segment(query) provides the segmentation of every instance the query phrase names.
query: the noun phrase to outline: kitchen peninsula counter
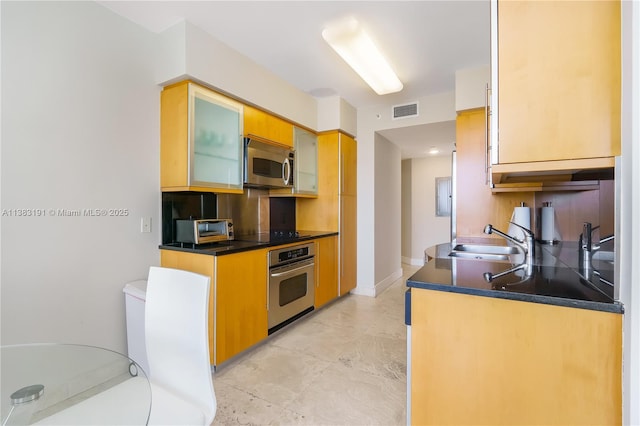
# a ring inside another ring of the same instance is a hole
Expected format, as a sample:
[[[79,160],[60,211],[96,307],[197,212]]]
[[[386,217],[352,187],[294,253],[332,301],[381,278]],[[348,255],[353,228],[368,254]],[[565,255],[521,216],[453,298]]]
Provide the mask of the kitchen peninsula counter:
[[[506,261],[490,261],[448,257],[452,244],[442,244],[427,250],[427,256],[432,259],[406,281],[408,287],[473,295],[594,310],[615,313],[623,313],[623,307],[621,303],[614,301],[614,288],[609,283],[613,282],[613,263],[602,260],[593,260],[593,270],[588,273],[580,271],[578,261],[578,242],[562,242],[555,245],[547,245],[537,244],[532,277],[525,277],[522,270],[501,276],[489,282],[484,277],[484,273],[498,274],[509,269],[515,265]]]
[[[448,257],[446,247],[431,252],[439,254],[407,280],[406,317],[408,328],[408,412],[411,424],[622,424],[622,304],[613,300],[613,289],[592,274],[579,274],[576,242],[554,246],[538,246],[532,276],[527,278],[511,273],[487,283],[484,272],[496,274],[515,266],[505,261],[489,261]],[[611,262],[596,261],[593,268],[613,269]]]
[[[337,236],[339,232],[313,231],[298,231],[301,236],[290,238],[272,239],[268,241],[251,241],[237,240],[199,245],[175,243],[171,244],[165,244],[158,246],[162,250],[170,250],[215,256],[219,256],[272,247],[305,242],[316,239],[333,236]]]

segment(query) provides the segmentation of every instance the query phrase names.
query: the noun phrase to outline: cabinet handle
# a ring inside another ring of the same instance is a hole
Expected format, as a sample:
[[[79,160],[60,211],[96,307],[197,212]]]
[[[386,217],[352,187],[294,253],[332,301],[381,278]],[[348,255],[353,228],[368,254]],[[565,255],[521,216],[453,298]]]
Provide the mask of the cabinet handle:
[[[344,215],[344,204],[342,198],[343,197],[339,197],[340,209],[339,224],[338,228],[340,232],[338,237],[340,241],[339,252],[339,256],[338,260],[340,263],[340,271],[339,284],[344,272],[344,233],[342,228]]]
[[[341,151],[340,156],[340,178],[339,176],[340,182],[340,194],[344,194],[345,188],[345,174],[344,159],[344,155]]]
[[[489,126],[489,117],[491,113],[489,105],[490,93],[491,89],[489,88],[489,84],[486,84],[485,89],[485,135],[484,133],[485,141],[485,184],[490,184],[489,171],[490,173],[489,154],[490,149]]]

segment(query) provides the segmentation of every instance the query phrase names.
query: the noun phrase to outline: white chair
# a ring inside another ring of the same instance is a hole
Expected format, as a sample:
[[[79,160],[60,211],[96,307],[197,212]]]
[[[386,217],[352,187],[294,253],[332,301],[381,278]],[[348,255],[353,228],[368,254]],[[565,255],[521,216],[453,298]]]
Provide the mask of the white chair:
[[[145,334],[146,348],[150,373],[149,381],[151,385],[152,398],[149,425],[179,424],[184,425],[209,425],[214,420],[217,405],[213,385],[209,358],[208,317],[210,278],[202,275],[180,270],[151,266],[148,277],[145,310]]]

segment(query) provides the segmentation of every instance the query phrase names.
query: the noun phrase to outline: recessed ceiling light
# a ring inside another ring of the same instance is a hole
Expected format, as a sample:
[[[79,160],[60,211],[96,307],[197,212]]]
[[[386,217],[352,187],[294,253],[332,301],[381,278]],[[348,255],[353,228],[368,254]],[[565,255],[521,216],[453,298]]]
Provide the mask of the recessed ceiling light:
[[[325,40],[360,76],[377,94],[382,95],[402,91],[403,85],[377,47],[354,18],[338,22],[322,31],[322,35]]]
[[[432,147],[428,152],[429,154],[434,155],[439,153],[439,149],[435,147]]]

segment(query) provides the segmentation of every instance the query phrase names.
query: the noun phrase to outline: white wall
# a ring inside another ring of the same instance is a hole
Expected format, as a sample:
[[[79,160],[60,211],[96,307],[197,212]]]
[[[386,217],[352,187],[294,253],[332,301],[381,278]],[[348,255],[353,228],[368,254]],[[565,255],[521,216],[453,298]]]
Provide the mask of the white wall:
[[[158,245],[160,241],[159,145],[159,90],[154,77],[154,35],[92,2],[2,2],[2,209],[6,214],[2,216],[1,303],[1,343],[6,344],[46,341],[91,344],[122,351],[126,349],[123,287],[126,282],[147,277],[148,266],[158,264]],[[58,209],[127,209],[128,213],[120,217],[63,217],[50,213]],[[140,221],[143,216],[152,218],[152,233],[140,233]],[[15,217],[15,212],[41,208],[42,216]]]
[[[376,294],[378,294],[402,276],[401,259],[401,208],[401,154],[399,148],[381,135],[375,134],[375,141],[375,225],[374,231],[375,241],[375,278]]]
[[[351,135],[356,135],[357,131],[357,112],[355,108],[337,95],[333,96],[329,96],[317,99],[318,111],[318,117],[316,130],[320,132],[339,129]]]
[[[456,71],[455,76],[455,101],[456,111],[460,111],[482,107],[487,104],[486,94],[486,86],[491,82],[491,73],[490,66],[484,66],[460,70]]]
[[[401,161],[401,262],[411,264],[412,230],[413,226],[412,219],[412,205],[413,201],[412,196],[412,165],[413,163],[411,159]]]
[[[376,199],[379,189],[375,186],[381,180],[378,175],[382,176],[386,173],[385,168],[392,167],[398,170],[397,187],[393,190],[401,194],[400,158],[377,158],[378,153],[376,143],[378,130],[455,120],[455,96],[453,92],[418,98],[420,113],[418,117],[393,120],[391,116],[392,104],[383,104],[366,108],[359,108],[357,119],[358,173],[358,215],[357,219],[358,247],[357,292],[365,294],[382,284],[382,288],[385,283],[377,280],[386,280],[383,273],[378,274],[375,269],[378,262],[385,262],[384,254],[377,256],[385,250],[378,250],[377,243],[396,247],[399,256],[401,245],[401,234],[399,227],[397,233],[389,236],[388,240],[381,242],[376,235],[376,229],[384,223],[381,218],[395,217],[399,219],[401,215],[401,205],[376,203]]]
[[[625,308],[623,332],[623,422],[628,425],[640,425],[640,262],[640,223],[637,219],[640,215],[640,171],[638,167],[640,161],[640,2],[622,2],[622,153],[620,178],[617,194],[621,197],[617,202],[616,239],[620,249],[618,257],[620,261],[620,298]]]
[[[157,82],[162,85],[182,80],[187,77],[248,103],[256,105],[266,110],[312,129],[316,129],[318,116],[316,99],[291,85],[245,56],[232,49],[193,24],[183,21],[164,31],[159,37],[161,44],[156,74]]]
[[[451,238],[450,227],[450,218],[436,216],[436,199],[435,178],[451,176],[451,158],[447,156],[437,156],[439,157],[419,158],[404,161],[404,163],[411,162],[411,222],[410,251],[402,254],[412,265],[422,265],[424,260],[424,249],[442,243],[449,242]]]

